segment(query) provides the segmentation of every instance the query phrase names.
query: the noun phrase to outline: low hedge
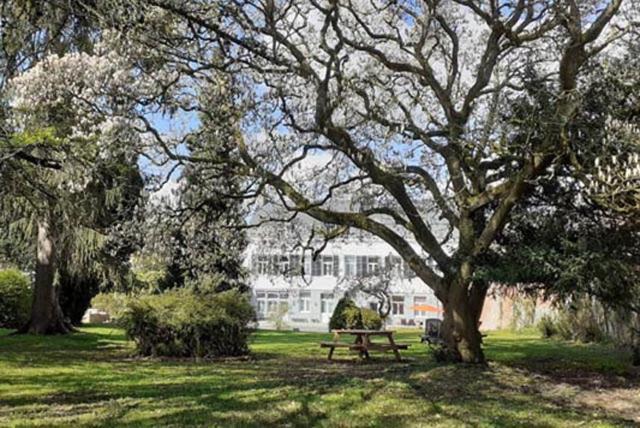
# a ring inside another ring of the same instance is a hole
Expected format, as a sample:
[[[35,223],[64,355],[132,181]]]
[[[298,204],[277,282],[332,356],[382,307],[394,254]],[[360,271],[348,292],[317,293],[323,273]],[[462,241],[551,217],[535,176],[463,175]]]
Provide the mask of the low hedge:
[[[18,270],[14,269],[0,270],[0,327],[4,328],[15,329],[19,328],[26,324],[29,320],[32,301],[32,291],[28,277]]]
[[[255,313],[247,296],[234,290],[220,293],[198,294],[186,289],[169,290],[159,295],[146,295],[130,301],[120,320],[128,337],[135,341],[139,354],[147,356],[162,356],[207,358],[244,355],[248,353],[248,338],[251,330],[250,325],[255,319]]]

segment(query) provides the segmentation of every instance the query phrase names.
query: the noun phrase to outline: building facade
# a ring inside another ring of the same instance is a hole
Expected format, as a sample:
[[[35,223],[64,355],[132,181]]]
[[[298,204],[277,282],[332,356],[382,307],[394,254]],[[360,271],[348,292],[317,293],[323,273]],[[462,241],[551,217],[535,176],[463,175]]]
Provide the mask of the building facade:
[[[375,283],[374,288],[383,288],[389,297],[390,309],[387,325],[402,326],[420,326],[426,318],[441,318],[441,305],[431,289],[416,277],[390,246],[377,238],[357,238],[329,242],[314,260],[310,252],[288,251],[270,243],[251,241],[247,257],[253,301],[261,327],[268,328],[280,323],[290,328],[311,331],[327,331],[329,321],[337,301],[347,293],[354,299],[359,306],[377,310],[378,300],[370,293],[371,283]]]

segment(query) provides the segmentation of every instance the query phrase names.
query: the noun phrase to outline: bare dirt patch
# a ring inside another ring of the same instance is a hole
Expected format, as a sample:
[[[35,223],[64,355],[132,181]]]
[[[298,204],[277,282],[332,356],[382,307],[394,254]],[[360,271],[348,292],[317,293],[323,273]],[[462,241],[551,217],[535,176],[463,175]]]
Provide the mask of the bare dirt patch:
[[[615,415],[634,422],[640,424],[640,388],[622,388],[581,391],[575,398],[576,403],[582,406],[586,406],[595,409],[599,409],[609,415]]]

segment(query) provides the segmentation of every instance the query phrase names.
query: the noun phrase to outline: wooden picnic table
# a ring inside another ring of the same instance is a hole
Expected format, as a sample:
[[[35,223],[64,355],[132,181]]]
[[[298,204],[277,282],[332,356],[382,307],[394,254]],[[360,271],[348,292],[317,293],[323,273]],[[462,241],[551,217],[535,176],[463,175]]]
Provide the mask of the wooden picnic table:
[[[347,348],[353,351],[358,351],[361,358],[369,359],[369,351],[393,351],[397,361],[401,361],[401,357],[399,351],[401,349],[407,349],[409,345],[395,342],[393,336],[394,330],[373,330],[351,329],[340,329],[331,331],[334,335],[333,341],[325,341],[320,344],[322,348],[329,348],[328,359],[332,360],[333,354],[336,348]],[[355,341],[351,343],[340,342],[341,335],[346,335],[355,336]],[[389,343],[372,342],[370,338],[374,336],[385,337]]]

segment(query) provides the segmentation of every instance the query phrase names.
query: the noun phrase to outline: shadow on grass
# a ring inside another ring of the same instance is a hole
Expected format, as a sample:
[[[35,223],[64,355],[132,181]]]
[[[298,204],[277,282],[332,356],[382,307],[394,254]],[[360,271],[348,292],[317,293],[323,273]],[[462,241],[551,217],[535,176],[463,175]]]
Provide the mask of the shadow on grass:
[[[261,332],[251,340],[257,350],[251,360],[205,363],[130,359],[131,348],[120,332],[89,328],[81,333],[45,341],[41,338],[22,336],[0,338],[0,371],[12,367],[21,369],[7,373],[5,386],[0,395],[0,422],[17,414],[23,422],[37,420],[48,425],[88,424],[94,426],[177,426],[200,425],[241,426],[311,426],[315,425],[370,426],[403,426],[442,421],[454,425],[543,426],[572,424],[593,419],[594,408],[577,408],[565,397],[545,393],[535,362],[550,359],[559,368],[568,361],[565,352],[539,341],[488,340],[488,354],[495,362],[487,369],[461,365],[439,365],[426,358],[424,348],[415,349],[403,363],[395,363],[392,356],[375,356],[369,361],[363,362],[342,352],[338,361],[330,362],[316,343],[328,335],[312,333]],[[598,420],[611,424],[630,424],[628,419],[604,415]],[[594,352],[586,362],[593,365],[600,353]],[[544,384],[553,384],[553,374],[544,378]]]
[[[627,351],[600,344],[579,344],[556,340],[504,340],[489,342],[488,351],[489,358],[504,365],[526,371],[532,375],[542,376],[553,381],[566,383],[585,390],[596,389],[607,389],[625,387],[640,387],[640,373],[631,364],[632,358],[631,353]]]

